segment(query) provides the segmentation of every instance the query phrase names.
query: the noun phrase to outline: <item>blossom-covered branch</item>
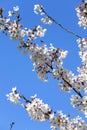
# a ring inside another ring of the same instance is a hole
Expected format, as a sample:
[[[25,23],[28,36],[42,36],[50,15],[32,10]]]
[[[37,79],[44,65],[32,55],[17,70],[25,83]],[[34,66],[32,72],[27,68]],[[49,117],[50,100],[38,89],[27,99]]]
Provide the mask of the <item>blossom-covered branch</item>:
[[[63,67],[63,59],[66,58],[67,52],[59,48],[55,48],[52,43],[48,48],[45,44],[44,44],[40,46],[33,41],[38,37],[42,37],[45,35],[46,31],[46,29],[44,29],[39,25],[31,29],[25,28],[23,28],[23,25],[19,22],[21,21],[21,17],[18,11],[19,9],[19,7],[17,6],[13,8],[13,10],[8,12],[8,18],[4,17],[3,14],[3,10],[1,7],[0,18],[0,30],[7,35],[8,34],[12,40],[17,40],[20,42],[19,43],[18,47],[26,53],[28,52],[30,54],[30,58],[33,62],[33,71],[34,69],[37,73],[40,80],[44,81],[48,81],[49,77],[49,74],[51,74],[54,79],[56,78],[59,82],[59,86],[63,91],[68,92],[72,90],[72,88],[77,95],[78,93],[79,98],[76,100],[76,96],[75,94],[72,98],[71,96],[72,105],[77,107],[78,105],[79,104],[80,109],[86,116],[87,110],[85,106],[87,105],[86,102],[84,95],[82,97],[81,90],[83,89],[85,94],[85,91],[87,91],[87,65],[87,59],[86,61],[87,53],[87,39],[79,37],[80,38],[77,42],[80,49],[80,50],[79,54],[82,60],[82,65],[79,67],[78,68],[79,73],[78,75],[74,75],[71,71],[68,70]],[[49,119],[52,125],[52,129],[54,130],[58,128],[59,127],[61,127],[61,130],[66,130],[70,128],[70,130],[77,129],[77,128],[80,130],[80,128],[84,130],[86,128],[84,127],[83,126],[83,121],[77,125],[76,126],[74,120],[72,124],[69,123],[73,121],[68,119],[67,120],[66,116],[62,116],[61,118],[61,113],[59,116],[55,117],[55,113],[48,105],[43,103],[42,100],[39,99],[35,97],[32,97],[31,100],[26,99],[24,96],[19,94],[16,90],[16,88],[13,88],[11,93],[7,95],[9,100],[16,104],[19,104],[23,106],[27,111],[30,116],[34,119],[40,121],[44,121],[48,119]],[[46,19],[46,22],[52,24],[51,19],[47,18],[49,19]],[[42,9],[39,5],[38,7],[40,12],[43,13],[42,10]],[[25,103],[22,104],[22,103],[18,100],[23,99]],[[81,120],[78,118],[76,118],[76,121],[79,122],[78,120]],[[44,21],[44,20],[45,19],[41,20]],[[84,103],[81,102],[84,101]],[[80,102],[80,105],[79,103],[78,102]],[[12,21],[11,19],[12,17]]]
[[[24,28],[23,30],[23,25],[20,23],[21,19],[21,17],[18,11],[19,11],[19,7],[17,6],[12,8],[14,9],[13,10],[8,12],[8,16],[9,18],[4,17],[3,14],[3,10],[1,7],[1,11],[0,16],[1,14],[0,23],[0,30],[6,34],[8,34],[12,40],[17,40],[21,43],[18,45],[19,49],[23,49],[25,53],[28,52],[30,53],[30,58],[33,62],[33,66],[34,66],[33,70],[36,70],[37,73],[39,78],[44,81],[46,81],[48,80],[48,76],[50,72],[52,73],[52,77],[58,79],[60,81],[59,85],[61,89],[67,92],[68,91],[69,91],[71,87],[81,98],[83,96],[80,93],[80,89],[78,85],[77,85],[75,85],[76,83],[74,82],[75,78],[73,77],[75,77],[71,71],[69,72],[68,70],[64,69],[62,65],[63,65],[63,60],[66,56],[67,55],[67,51],[63,51],[62,49],[56,48],[55,48],[51,43],[49,49],[45,44],[41,46],[37,45],[39,44],[34,43],[34,40],[38,37],[43,37],[45,35],[46,29],[43,29],[40,25],[36,26],[32,29]],[[11,22],[11,17],[13,18],[12,20]],[[77,86],[78,86],[78,88],[77,90]],[[65,81],[66,78],[66,83]],[[61,81],[63,80],[64,82]],[[73,83],[74,85],[72,85]]]
[[[51,127],[52,130],[56,130],[60,128],[60,130],[85,130],[87,129],[87,125],[84,120],[80,119],[82,118],[78,116],[76,118],[72,119],[71,120],[70,115],[68,116],[62,113],[62,111],[55,112],[50,108],[48,104],[44,104],[42,100],[36,97],[36,94],[35,96],[31,96],[31,101],[27,99],[23,96],[22,96],[17,92],[16,87],[14,88],[12,88],[12,92],[8,94],[7,93],[8,100],[9,100],[15,104],[20,104],[27,112],[29,116],[35,120],[40,122],[48,120],[50,121]],[[18,100],[23,99],[24,101],[23,103],[21,103],[23,102]],[[11,127],[13,127],[13,124],[11,124]]]
[[[67,32],[70,33],[78,38],[83,38],[81,36],[74,32],[70,30],[64,26],[59,22],[54,19],[54,18],[49,15],[48,14],[44,9],[42,5],[41,5],[38,4],[34,6],[34,11],[37,15],[39,13],[43,16],[44,15],[43,19],[42,17],[41,20],[42,22],[46,24],[52,24],[52,21],[54,23]]]

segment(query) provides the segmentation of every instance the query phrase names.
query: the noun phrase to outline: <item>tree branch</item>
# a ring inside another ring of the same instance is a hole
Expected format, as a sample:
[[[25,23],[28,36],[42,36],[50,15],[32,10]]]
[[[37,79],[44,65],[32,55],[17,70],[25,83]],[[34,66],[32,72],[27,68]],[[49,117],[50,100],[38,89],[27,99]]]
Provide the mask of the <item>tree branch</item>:
[[[67,83],[74,91],[76,93],[82,98],[83,97],[80,92],[77,91],[69,82],[62,77],[63,81]],[[47,63],[45,64],[48,65],[53,71],[53,67]]]
[[[42,8],[42,12],[46,14],[45,15],[57,25],[67,32],[70,33],[78,38],[81,38],[82,40],[82,37],[76,33],[63,26],[63,25],[50,16],[49,16],[47,12]]]
[[[77,91],[69,82],[62,77],[62,78],[64,81],[65,82],[71,87],[74,91],[75,92],[82,98],[83,97],[80,92]]]
[[[10,130],[12,130],[13,126],[14,126],[15,122],[11,122],[10,126]]]
[[[20,95],[21,98],[27,103],[31,103],[31,101],[26,98],[24,97],[26,96]]]

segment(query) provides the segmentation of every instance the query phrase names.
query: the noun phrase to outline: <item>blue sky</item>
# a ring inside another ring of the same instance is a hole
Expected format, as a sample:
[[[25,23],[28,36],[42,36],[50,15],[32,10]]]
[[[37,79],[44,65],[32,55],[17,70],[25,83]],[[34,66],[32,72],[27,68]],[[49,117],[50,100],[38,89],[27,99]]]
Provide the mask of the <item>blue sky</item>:
[[[23,94],[28,98],[33,95],[35,94],[45,102],[43,103],[48,103],[50,106],[54,111],[61,110],[65,113],[68,114],[72,113],[71,114],[72,118],[79,114],[77,110],[73,109],[70,103],[70,99],[71,93],[70,94],[64,93],[58,88],[58,81],[51,78],[48,83],[44,83],[39,80],[36,73],[32,71],[32,63],[29,58],[29,54],[24,56],[17,48],[17,46],[18,42],[13,41],[9,39],[9,36],[5,36],[4,34],[0,33],[0,129],[3,130],[9,130],[9,126],[12,121],[16,122],[15,123],[13,130],[38,130],[36,129],[43,130],[50,130],[50,125],[49,121],[48,121],[41,123],[35,121],[30,118],[27,113],[22,107],[17,105],[17,106],[13,104],[8,101],[7,100],[5,95],[10,92],[11,88],[15,86],[17,87],[18,91],[22,94]],[[57,1],[59,0],[36,0],[30,1],[24,0],[1,0],[0,3],[0,7],[4,8],[4,14],[7,15],[7,12],[17,5],[20,7],[20,13],[22,17],[22,22],[25,28],[26,27],[32,28],[36,25],[40,25],[47,29],[47,32],[44,38],[39,39],[38,41],[43,40],[45,41],[48,46],[52,42],[55,47],[64,49],[69,51],[67,58],[64,61],[64,67],[76,73],[77,66],[79,66],[81,62],[78,53],[79,50],[76,42],[77,38],[74,36],[66,32],[59,27],[54,24],[53,24],[49,26],[43,24],[40,20],[40,16],[33,13],[33,8],[34,4],[42,4],[49,15],[50,15],[61,23],[66,27],[78,33],[83,37],[86,37],[87,31],[77,25],[78,19],[76,15],[75,8],[75,7],[80,4],[81,1],[77,0],[73,1],[65,0]],[[41,44],[40,42],[37,44]]]

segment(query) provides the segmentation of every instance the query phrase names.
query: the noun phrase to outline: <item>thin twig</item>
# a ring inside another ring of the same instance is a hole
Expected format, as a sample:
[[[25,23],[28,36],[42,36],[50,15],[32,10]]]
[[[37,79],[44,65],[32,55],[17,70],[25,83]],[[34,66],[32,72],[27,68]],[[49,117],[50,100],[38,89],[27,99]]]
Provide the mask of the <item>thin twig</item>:
[[[27,103],[31,103],[31,101],[27,99],[24,95],[20,95],[21,98]]]
[[[64,26],[59,22],[55,20],[55,19],[48,15],[48,14],[42,7],[43,14],[44,12],[46,16],[50,19],[57,25],[67,32],[70,33],[75,36],[81,39],[82,39],[82,37],[76,33],[70,30]]]
[[[13,126],[14,126],[15,122],[11,122],[10,126],[10,130],[12,130]]]

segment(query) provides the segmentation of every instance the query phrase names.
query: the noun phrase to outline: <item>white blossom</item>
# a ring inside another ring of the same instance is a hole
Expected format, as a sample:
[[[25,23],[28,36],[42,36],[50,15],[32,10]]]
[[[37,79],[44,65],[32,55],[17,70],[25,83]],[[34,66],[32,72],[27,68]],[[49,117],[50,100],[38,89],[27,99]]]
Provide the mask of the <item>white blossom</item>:
[[[38,98],[34,98],[31,103],[27,103],[26,106],[26,110],[28,113],[30,117],[31,115],[31,118],[35,119],[33,120],[42,121],[46,121],[44,120],[48,119],[49,115],[48,114],[51,110],[49,106],[48,105],[43,103],[42,100],[41,100]]]
[[[48,25],[52,24],[52,20],[48,17],[43,17],[45,18],[41,18],[41,21],[45,24],[50,24]]]
[[[37,4],[35,5],[34,6],[34,13],[38,14],[40,12],[41,13],[42,12],[42,8],[43,8],[41,5]]]
[[[14,15],[14,12],[12,11],[8,11],[8,16],[10,17]]]
[[[77,14],[79,20],[78,24],[80,25],[78,26],[83,26],[85,30],[87,27],[87,6],[86,8],[87,4],[87,1],[84,1],[81,5],[76,8]]]
[[[58,115],[57,117],[54,116],[51,120],[51,129],[54,130],[58,130],[56,129],[60,128],[60,130],[86,130],[87,129],[87,125],[85,124],[84,120],[80,119],[82,118],[78,116],[75,118],[71,119],[61,112],[59,110]]]
[[[46,33],[47,29],[42,29],[42,28],[39,24],[36,28],[37,32],[36,30],[36,35],[40,37],[44,37],[45,33]]]
[[[72,95],[71,98],[71,103],[74,108],[78,108],[80,112],[84,113],[84,114],[87,119],[87,96],[83,96],[82,100],[80,97],[76,95],[77,96]]]
[[[19,6],[17,6],[13,7],[14,12],[15,11],[18,11],[19,10]]]
[[[20,95],[17,93],[16,88],[15,86],[13,89],[12,87],[12,92],[6,95],[8,99],[9,100],[13,103],[15,104],[19,104],[20,102],[19,103]]]

